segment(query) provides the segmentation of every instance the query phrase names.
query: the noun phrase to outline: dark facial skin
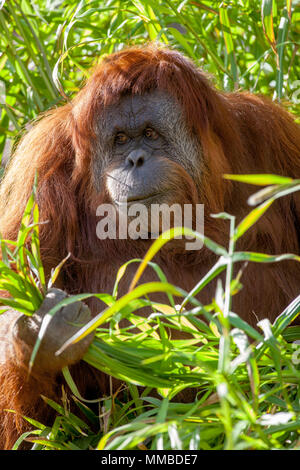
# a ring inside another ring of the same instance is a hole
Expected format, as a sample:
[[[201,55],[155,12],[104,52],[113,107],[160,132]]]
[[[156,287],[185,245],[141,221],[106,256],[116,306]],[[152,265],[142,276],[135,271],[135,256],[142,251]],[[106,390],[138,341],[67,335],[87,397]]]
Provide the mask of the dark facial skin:
[[[96,150],[95,167],[95,186],[100,192],[102,180],[97,177],[106,173],[106,187],[113,202],[117,205],[123,202],[134,203],[139,202],[147,205],[153,203],[171,202],[171,192],[174,192],[174,187],[169,187],[170,179],[170,166],[172,162],[179,164],[192,176],[195,168],[199,168],[199,159],[201,155],[200,144],[187,127],[180,107],[174,98],[161,91],[153,91],[142,96],[136,95],[123,97],[119,103],[107,109],[100,120],[99,127],[100,138]]]

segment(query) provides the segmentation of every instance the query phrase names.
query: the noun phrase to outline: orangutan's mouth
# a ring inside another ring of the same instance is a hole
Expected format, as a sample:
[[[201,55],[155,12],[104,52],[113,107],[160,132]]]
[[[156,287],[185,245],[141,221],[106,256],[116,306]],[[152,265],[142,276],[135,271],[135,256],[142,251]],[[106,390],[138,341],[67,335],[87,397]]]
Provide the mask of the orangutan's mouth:
[[[154,193],[150,195],[142,195],[138,196],[138,195],[128,197],[128,198],[114,201],[117,206],[121,206],[137,204],[142,204],[149,205],[149,202],[152,202],[156,200],[159,195],[158,193]]]

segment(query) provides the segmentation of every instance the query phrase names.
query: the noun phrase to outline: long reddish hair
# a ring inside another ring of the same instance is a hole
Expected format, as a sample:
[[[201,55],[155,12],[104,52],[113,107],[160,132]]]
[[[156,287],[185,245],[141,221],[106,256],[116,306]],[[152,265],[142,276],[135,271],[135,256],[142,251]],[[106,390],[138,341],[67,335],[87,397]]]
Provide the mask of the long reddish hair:
[[[69,251],[77,257],[88,251],[94,237],[95,227],[90,225],[93,218],[90,209],[94,195],[92,170],[93,144],[97,138],[96,122],[105,107],[117,102],[124,94],[141,94],[154,89],[161,89],[171,94],[179,103],[184,111],[189,128],[197,135],[201,144],[201,180],[194,182],[199,190],[199,201],[205,204],[205,232],[218,241],[225,241],[227,229],[224,221],[210,219],[210,213],[226,210],[240,217],[247,212],[246,201],[251,189],[244,185],[231,183],[223,179],[223,173],[254,173],[267,172],[295,177],[300,175],[300,130],[290,115],[280,107],[263,98],[246,93],[223,93],[214,88],[207,76],[188,59],[178,52],[155,44],[145,46],[129,48],[106,57],[96,66],[84,87],[70,103],[47,112],[36,121],[30,131],[22,138],[10,163],[1,186],[0,197],[1,204],[0,227],[3,237],[15,238],[26,202],[31,192],[36,170],[39,178],[38,201],[42,220],[49,220],[49,224],[41,227],[41,242],[50,263],[60,260]],[[299,247],[294,219],[298,214],[296,195],[276,203],[276,209],[269,212],[258,226],[251,230],[245,242],[249,248],[256,246],[260,231],[260,247],[270,251],[290,251]]]
[[[202,150],[199,160],[199,171],[191,171],[192,176],[174,164],[172,172],[178,179],[178,195],[184,201],[189,195],[205,204],[205,234],[226,246],[228,229],[228,221],[210,218],[210,213],[224,211],[234,214],[239,219],[249,211],[246,201],[253,189],[241,184],[228,182],[223,179],[223,173],[272,173],[300,178],[300,128],[284,109],[263,98],[245,93],[223,93],[215,89],[202,71],[179,53],[164,47],[151,44],[147,46],[129,48],[105,58],[95,69],[84,87],[72,102],[47,112],[36,121],[30,131],[22,138],[10,163],[0,189],[0,231],[5,238],[15,239],[25,206],[31,193],[36,171],[38,172],[38,202],[42,221],[50,221],[40,231],[44,261],[51,268],[69,252],[73,255],[72,263],[65,267],[63,288],[71,293],[83,290],[109,292],[114,282],[116,265],[130,258],[143,256],[146,248],[144,243],[126,241],[97,241],[94,205],[105,199],[105,189],[99,194],[95,194],[92,169],[93,147],[97,138],[97,121],[105,107],[118,101],[124,94],[141,94],[157,88],[170,93],[181,105],[191,132],[198,137]],[[299,293],[300,265],[287,263],[263,268],[250,264],[243,276],[245,288],[233,300],[233,309],[255,325],[254,316],[273,318]],[[13,363],[6,362],[0,370],[0,410],[15,408],[18,418],[4,412],[1,419],[0,441],[9,449],[19,434],[27,429],[20,416],[36,412],[41,423],[47,416],[38,399],[40,393],[50,396],[57,396],[56,384],[42,377],[24,384],[23,376]],[[240,241],[240,249],[279,253],[299,251],[300,200],[297,194],[278,200],[264,216]],[[175,282],[190,290],[199,279],[200,273],[205,274],[213,261],[205,250],[201,250],[194,259],[190,253],[182,254],[190,269],[181,269],[173,264],[179,259],[170,255],[170,251],[161,254],[164,267],[168,267],[168,274],[175,274]],[[81,363],[78,380],[84,394],[89,385],[87,372]],[[216,287],[210,283],[202,302],[211,302]],[[97,387],[101,390],[107,381],[100,376]],[[99,248],[98,257],[94,252],[96,242]],[[255,278],[255,288],[251,287]]]

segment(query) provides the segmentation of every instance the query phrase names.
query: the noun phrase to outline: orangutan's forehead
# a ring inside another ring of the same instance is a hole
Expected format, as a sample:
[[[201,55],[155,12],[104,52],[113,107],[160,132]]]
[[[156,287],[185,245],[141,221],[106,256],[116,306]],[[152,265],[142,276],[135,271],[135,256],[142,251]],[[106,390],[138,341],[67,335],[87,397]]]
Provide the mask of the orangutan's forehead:
[[[101,117],[100,124],[102,131],[109,135],[119,130],[131,129],[132,130],[138,130],[146,125],[151,125],[159,129],[167,128],[168,130],[174,126],[178,120],[182,121],[182,111],[178,103],[175,98],[163,91],[155,90],[141,95],[127,95],[121,98],[118,103],[107,107]]]

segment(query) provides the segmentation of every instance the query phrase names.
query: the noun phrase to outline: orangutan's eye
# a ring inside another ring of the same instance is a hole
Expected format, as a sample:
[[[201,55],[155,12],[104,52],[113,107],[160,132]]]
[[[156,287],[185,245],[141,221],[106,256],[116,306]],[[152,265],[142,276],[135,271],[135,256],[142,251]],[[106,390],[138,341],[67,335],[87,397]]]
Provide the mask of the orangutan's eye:
[[[115,143],[117,144],[121,144],[121,145],[126,143],[127,141],[128,143],[129,137],[123,132],[118,132],[115,137]]]
[[[156,140],[158,137],[158,133],[150,127],[147,127],[144,132],[144,136],[148,139]]]

